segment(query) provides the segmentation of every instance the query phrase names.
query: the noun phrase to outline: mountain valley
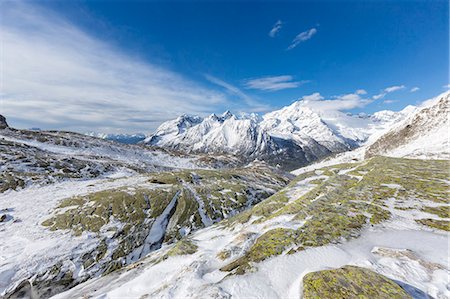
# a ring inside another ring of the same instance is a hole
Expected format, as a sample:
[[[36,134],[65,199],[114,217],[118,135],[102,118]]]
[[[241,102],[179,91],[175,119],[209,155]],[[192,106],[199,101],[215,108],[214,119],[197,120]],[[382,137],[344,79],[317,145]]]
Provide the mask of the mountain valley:
[[[262,116],[250,115],[238,117],[228,112],[203,118],[185,115],[164,123],[140,144],[126,144],[71,132],[22,130],[11,128],[1,117],[0,150],[0,291],[3,298],[115,298],[129,296],[136,298],[300,298],[335,297],[352,292],[363,296],[385,298],[447,298],[448,256],[449,206],[449,111],[450,93],[447,92],[416,107],[408,107],[400,112],[381,111],[372,115],[350,115],[340,112],[318,113],[299,102]],[[332,287],[326,288],[333,277],[340,277]]]

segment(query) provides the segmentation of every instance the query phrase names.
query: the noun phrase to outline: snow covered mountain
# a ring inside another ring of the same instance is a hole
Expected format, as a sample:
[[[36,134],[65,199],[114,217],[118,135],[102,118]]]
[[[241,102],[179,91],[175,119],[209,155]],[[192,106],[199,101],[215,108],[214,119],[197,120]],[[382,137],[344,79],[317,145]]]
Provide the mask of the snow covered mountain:
[[[450,153],[450,92],[446,92],[433,99],[427,101],[417,108],[413,110],[407,118],[399,122],[388,131],[369,146],[366,151],[366,157],[371,157],[375,155],[385,155],[397,157],[408,157],[439,158],[450,159]]]
[[[449,109],[450,103],[450,92],[446,92],[434,98],[427,100],[417,107],[413,106],[408,106],[399,112],[400,116],[396,113],[394,120],[390,123],[391,125],[380,129],[373,133],[362,146],[351,151],[346,152],[331,156],[323,160],[295,170],[290,173],[297,175],[323,167],[340,163],[346,163],[359,161],[376,156],[383,156],[428,159],[450,159],[450,114]],[[374,114],[372,118],[392,118],[392,111],[381,111]]]
[[[385,111],[377,113],[372,116],[351,115],[338,111],[318,111],[307,106],[305,102],[301,100],[279,110],[268,113],[261,117],[255,114],[249,114],[238,117],[228,111],[220,116],[213,114],[205,118],[194,116],[183,115],[174,120],[165,122],[153,133],[144,140],[144,144],[191,153],[225,153],[239,156],[248,161],[257,159],[266,161],[274,165],[278,164],[287,169],[292,169],[332,154],[350,150],[362,144],[374,133],[384,129],[394,122],[405,117],[406,113],[400,112]]]

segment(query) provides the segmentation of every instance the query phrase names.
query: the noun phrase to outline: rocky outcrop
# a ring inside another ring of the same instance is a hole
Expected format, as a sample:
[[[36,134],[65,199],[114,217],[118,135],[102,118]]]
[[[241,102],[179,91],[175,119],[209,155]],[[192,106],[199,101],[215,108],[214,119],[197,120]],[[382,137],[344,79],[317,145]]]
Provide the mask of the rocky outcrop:
[[[6,121],[6,118],[2,115],[0,115],[0,129],[5,129],[9,127]]]
[[[376,273],[368,269],[354,266],[345,266],[338,269],[321,271],[309,273],[303,278],[303,299],[320,298],[399,298],[412,298],[406,291],[393,281],[382,275]]]

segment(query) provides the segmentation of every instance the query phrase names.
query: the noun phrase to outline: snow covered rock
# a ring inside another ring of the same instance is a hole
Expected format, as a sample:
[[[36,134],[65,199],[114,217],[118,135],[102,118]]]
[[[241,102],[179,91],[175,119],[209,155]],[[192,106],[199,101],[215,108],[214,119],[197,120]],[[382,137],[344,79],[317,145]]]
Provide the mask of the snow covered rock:
[[[443,158],[446,159],[450,158],[450,119],[449,110],[450,92],[446,92],[433,99],[427,101],[420,107],[416,109],[409,109],[412,113],[402,121],[399,122],[386,133],[380,137],[367,148],[366,153],[366,157],[371,157],[375,155],[385,155],[399,157]]]

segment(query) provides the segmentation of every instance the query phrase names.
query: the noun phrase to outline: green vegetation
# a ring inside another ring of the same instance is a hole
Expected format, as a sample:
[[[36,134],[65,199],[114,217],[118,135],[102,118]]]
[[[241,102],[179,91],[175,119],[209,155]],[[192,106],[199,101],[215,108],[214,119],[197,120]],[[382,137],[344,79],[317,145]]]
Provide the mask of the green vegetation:
[[[125,187],[95,192],[82,196],[71,197],[60,202],[53,215],[41,224],[52,230],[70,230],[76,237],[86,232],[95,233],[100,241],[97,248],[80,256],[78,260],[86,270],[106,274],[126,266],[130,259],[139,254],[134,251],[143,245],[155,219],[160,216],[177,193],[178,195],[175,208],[169,216],[170,224],[164,236],[164,242],[176,242],[174,247],[169,250],[163,259],[176,255],[193,254],[198,247],[184,235],[189,232],[204,226],[199,210],[214,222],[221,220],[262,200],[287,184],[286,178],[267,169],[255,168],[244,168],[224,171],[208,170],[163,172],[148,175],[148,185],[139,187]],[[110,242],[115,244],[108,249]]]
[[[321,246],[358,236],[360,230],[366,225],[377,225],[390,219],[392,215],[387,206],[387,201],[393,199],[396,207],[400,207],[405,199],[415,199],[419,202],[447,202],[449,194],[447,180],[449,175],[447,161],[426,161],[380,157],[376,157],[364,163],[350,163],[333,166],[305,173],[293,180],[286,188],[249,210],[230,219],[225,225],[231,226],[237,223],[247,223],[254,216],[253,224],[262,223],[280,216],[291,215],[293,221],[302,222],[297,229],[287,229],[279,228],[268,231],[259,237],[245,254],[222,268],[223,271],[232,271],[237,274],[244,273],[252,268],[252,264],[276,255],[298,251],[310,247]],[[305,194],[298,198],[289,198],[290,191],[300,182],[310,178],[314,181],[314,177],[320,175],[329,177],[320,181]],[[417,222],[439,229],[449,230],[449,221],[426,219]],[[424,211],[448,218],[448,207],[424,207]]]
[[[422,211],[427,213],[434,214],[440,217],[441,218],[450,218],[450,206],[446,205],[444,206],[438,206],[434,207],[426,206],[422,208]]]
[[[161,214],[164,209],[176,193],[176,189],[171,189],[165,190],[160,188],[158,189],[134,189],[131,191],[119,189],[108,190],[92,193],[82,197],[75,197],[64,200],[59,206],[64,212],[58,213],[53,217],[43,222],[42,225],[50,227],[51,230],[64,229],[70,229],[74,231],[75,235],[80,235],[84,232],[99,232],[102,227],[109,222],[111,218],[115,219],[125,224],[123,230],[126,234],[132,227],[143,223],[145,219],[149,217],[153,218]]]
[[[429,227],[432,228],[448,231],[450,231],[450,221],[445,220],[427,219],[417,219],[416,222]]]
[[[183,239],[177,242],[176,242],[174,247],[170,249],[167,253],[167,256],[188,255],[194,254],[197,250],[198,246],[196,245],[191,241],[187,239]]]
[[[345,266],[338,269],[321,271],[309,273],[303,278],[303,299],[321,298],[325,299],[346,298],[365,298],[369,299],[376,298],[394,299],[412,298],[409,294],[394,282],[386,277],[364,268],[353,266]]]

